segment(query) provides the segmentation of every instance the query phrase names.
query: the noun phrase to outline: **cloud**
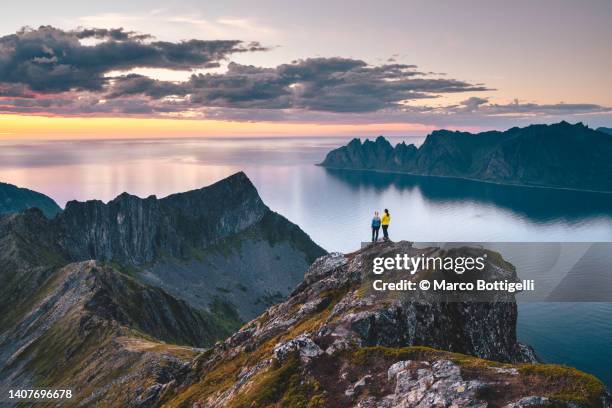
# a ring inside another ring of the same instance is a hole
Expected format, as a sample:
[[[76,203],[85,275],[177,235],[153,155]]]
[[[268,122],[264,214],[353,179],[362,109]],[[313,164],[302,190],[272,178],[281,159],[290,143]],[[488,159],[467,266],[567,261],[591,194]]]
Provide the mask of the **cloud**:
[[[231,40],[204,41],[195,39],[177,42],[157,41],[150,35],[118,28],[84,28],[68,31],[46,26],[36,29],[23,29],[14,34],[0,37],[0,112],[28,114],[165,117],[209,118],[242,121],[279,121],[317,123],[402,123],[481,125],[509,118],[514,121],[536,117],[545,119],[555,117],[569,118],[576,115],[612,114],[611,108],[595,104],[542,104],[515,101],[507,104],[493,103],[486,93],[493,90],[482,84],[453,79],[448,76],[419,70],[417,66],[389,61],[378,66],[359,59],[335,57],[301,59],[271,67],[262,67],[231,62],[230,58],[237,53],[265,50],[260,44]],[[185,81],[169,81],[129,72],[137,68],[167,69],[191,71],[201,68],[220,67],[224,67],[213,72],[193,74]],[[453,105],[440,105],[445,94],[479,93]]]
[[[233,62],[229,64],[226,72],[193,75],[188,81],[179,84],[166,81],[158,81],[140,76],[128,76],[116,78],[110,89],[109,97],[114,98],[129,95],[141,94],[154,98],[162,98],[166,96],[186,96],[193,107],[202,106],[220,108],[265,109],[297,109],[330,112],[368,112],[397,108],[406,101],[436,97],[445,93],[485,91],[486,87],[452,79],[432,77],[428,74],[417,71],[415,65],[393,64],[371,66],[361,60],[335,57],[331,58],[309,58],[271,68],[265,68],[239,64]]]
[[[467,110],[473,111],[477,109],[482,105],[486,104],[489,100],[486,98],[475,97],[471,97],[461,102],[460,105],[464,106]]]
[[[151,37],[145,34],[139,34],[121,29],[84,29],[72,31],[65,31],[49,26],[42,26],[37,29],[25,28],[14,34],[0,37],[0,83],[21,84],[27,85],[32,91],[47,92],[57,92],[73,90],[101,90],[109,81],[104,75],[112,71],[127,70],[139,67],[184,70],[217,67],[233,53],[262,50],[258,43],[247,44],[234,40],[221,40],[207,41],[194,39],[180,42],[150,41]],[[94,45],[85,45],[80,41],[84,39],[93,39],[100,40]]]

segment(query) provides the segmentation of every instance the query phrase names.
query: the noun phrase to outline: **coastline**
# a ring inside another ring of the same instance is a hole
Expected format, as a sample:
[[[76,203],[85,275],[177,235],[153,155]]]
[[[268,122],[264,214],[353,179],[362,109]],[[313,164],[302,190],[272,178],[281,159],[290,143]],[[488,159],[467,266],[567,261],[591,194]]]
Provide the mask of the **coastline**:
[[[483,183],[502,186],[528,188],[548,189],[555,190],[579,192],[612,195],[612,191],[594,190],[563,187],[536,185],[500,182],[466,177],[453,176],[431,175],[420,174],[394,170],[371,169],[357,168],[348,168],[329,166],[325,165],[322,163],[314,163],[315,166],[333,170],[337,170],[358,171],[380,173],[406,175],[420,177],[429,177],[445,179],[453,179],[460,180]]]

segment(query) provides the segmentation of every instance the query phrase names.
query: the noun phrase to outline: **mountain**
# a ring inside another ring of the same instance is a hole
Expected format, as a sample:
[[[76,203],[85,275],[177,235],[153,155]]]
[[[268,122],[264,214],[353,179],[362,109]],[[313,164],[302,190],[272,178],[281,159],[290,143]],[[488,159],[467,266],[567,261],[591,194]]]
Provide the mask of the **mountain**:
[[[435,294],[406,296],[372,290],[372,257],[418,252],[408,242],[374,244],[352,254],[331,253],[316,260],[287,300],[270,308],[226,340],[205,351],[187,347],[177,350],[171,346],[123,337],[114,344],[120,355],[131,355],[131,366],[120,365],[110,386],[90,387],[102,374],[92,375],[88,383],[81,375],[70,382],[76,396],[68,406],[85,405],[139,407],[373,407],[524,407],[547,406],[572,407],[611,407],[610,397],[601,382],[594,377],[569,367],[537,363],[531,349],[517,342],[515,329],[517,310],[514,296],[505,292],[489,294],[487,301],[452,300]],[[515,269],[494,252],[487,252],[487,266],[481,275],[419,270],[414,278],[450,279],[456,282],[472,282],[476,279],[517,281]],[[473,247],[447,250],[429,248],[420,250],[431,256],[472,256],[479,251]]]
[[[28,189],[22,188],[9,184],[0,182],[0,215],[8,214],[22,211],[29,208],[39,208],[47,217],[52,218],[62,210],[53,199],[45,195]]]
[[[383,171],[407,173],[416,175],[463,178],[472,180],[514,185],[548,187],[612,192],[612,163],[609,159],[612,154],[612,138],[602,133],[589,128],[580,123],[573,125],[566,122],[550,125],[533,125],[523,128],[513,128],[503,132],[492,131],[475,134],[465,132],[438,130],[431,133],[419,148],[401,143],[394,147],[381,135],[374,142],[367,140],[362,144],[359,139],[354,139],[347,145],[329,152],[321,165],[328,168]]]
[[[324,252],[298,227],[265,206],[246,175],[239,173],[208,187],[159,199],[152,197],[144,199],[124,194],[106,204],[99,201],[72,202],[53,219],[46,218],[40,209],[34,208],[0,217],[0,387],[4,396],[9,389],[48,386],[79,387],[79,392],[95,399],[95,393],[109,391],[118,377],[135,375],[153,380],[163,378],[166,369],[179,369],[192,357],[233,333],[247,317],[284,298],[303,277],[308,265]]]
[[[247,320],[262,312],[270,304],[282,299],[303,277],[304,272],[312,261],[324,253],[301,229],[267,207],[246,175],[241,172],[207,187],[158,199],[153,196],[143,199],[125,193],[106,204],[100,201],[68,202],[65,209],[53,222],[60,246],[66,250],[74,260],[94,259],[111,262],[131,270],[139,281],[160,287],[198,308],[205,308],[218,297],[236,306],[242,318]]]
[[[58,244],[53,227],[53,221],[46,218],[39,209],[30,209],[22,213],[10,215],[0,219],[0,307],[0,389],[4,396],[11,388],[64,384],[68,387],[76,380],[95,388],[110,384],[117,370],[126,369],[134,365],[161,364],[163,359],[153,356],[145,361],[141,360],[143,353],[137,350],[131,353],[117,347],[124,342],[135,345],[183,350],[182,345],[205,347],[230,334],[240,324],[237,314],[230,315],[214,307],[209,311],[198,310],[160,289],[139,283],[136,279],[104,262],[94,261],[71,262],[69,252]]]
[[[612,135],[612,128],[603,127],[599,127],[598,129],[597,127],[597,131],[602,132],[607,134]]]
[[[200,309],[209,309],[211,304],[221,303],[237,308],[241,319],[247,320],[262,312],[267,306],[282,299],[302,280],[304,272],[313,260],[326,252],[317,245],[297,226],[267,207],[246,175],[240,172],[207,187],[158,199],[154,195],[144,199],[124,193],[108,203],[94,200],[85,202],[68,201],[65,210],[50,220],[42,217],[40,211],[32,210],[3,219],[0,230],[4,237],[19,237],[42,249],[26,249],[28,255],[40,261],[31,273],[35,274],[29,282],[39,284],[49,277],[50,271],[63,263],[95,260],[112,264],[141,282],[158,287]],[[23,280],[24,276],[16,271],[29,257],[13,258],[5,273],[17,280]],[[7,299],[20,299],[20,288],[28,284],[16,283],[15,289]]]

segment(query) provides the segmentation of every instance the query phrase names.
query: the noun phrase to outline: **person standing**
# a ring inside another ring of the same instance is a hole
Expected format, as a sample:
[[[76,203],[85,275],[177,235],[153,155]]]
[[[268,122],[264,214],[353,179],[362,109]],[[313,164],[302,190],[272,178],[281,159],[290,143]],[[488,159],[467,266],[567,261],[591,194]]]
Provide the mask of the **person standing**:
[[[372,220],[371,226],[372,228],[372,242],[377,242],[378,240],[379,232],[381,224],[381,219],[378,211],[375,211],[374,216]]]
[[[391,219],[390,214],[388,209],[385,209],[383,214],[381,223],[382,223],[383,234],[383,238],[386,242],[387,241],[389,240],[388,229],[390,222]]]

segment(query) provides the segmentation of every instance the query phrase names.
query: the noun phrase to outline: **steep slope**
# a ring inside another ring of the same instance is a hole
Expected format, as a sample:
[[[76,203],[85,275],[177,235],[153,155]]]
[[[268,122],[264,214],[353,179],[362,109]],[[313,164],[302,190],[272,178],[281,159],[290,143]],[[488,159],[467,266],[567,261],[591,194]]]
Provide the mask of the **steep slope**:
[[[442,130],[432,132],[418,149],[414,145],[398,144],[395,148],[381,136],[373,142],[367,140],[362,144],[357,138],[347,145],[329,152],[321,166],[332,168],[390,171],[430,176],[454,177],[506,184],[590,190],[612,192],[612,165],[608,158],[612,153],[612,139],[605,134],[586,127],[580,123],[573,125],[566,122],[550,125],[533,125],[523,128],[513,128],[503,132],[492,131],[475,134]]]
[[[51,221],[44,216],[40,209],[28,209],[22,213],[10,215],[0,218],[0,283],[0,327],[1,333],[13,327],[20,316],[31,308],[31,297],[58,268],[69,263],[68,256],[57,242],[56,234]]]
[[[28,189],[22,188],[9,184],[0,182],[0,215],[20,212],[29,208],[39,208],[47,217],[52,218],[62,210],[53,199],[45,195]]]
[[[207,308],[221,298],[234,304],[243,318],[247,320],[262,312],[271,302],[280,301],[303,277],[303,273],[314,259],[324,253],[301,229],[267,207],[246,175],[240,172],[208,187],[158,199],[153,196],[143,199],[125,193],[106,204],[100,201],[70,202],[54,222],[59,234],[59,244],[76,260],[95,259],[114,262],[133,271],[136,277],[146,283],[158,286],[200,308]]]
[[[159,289],[145,286],[117,270],[96,261],[69,264],[57,271],[29,296],[31,309],[19,315],[10,329],[3,331],[0,340],[0,391],[5,395],[9,389],[26,388],[34,386],[48,386],[71,389],[78,384],[93,391],[111,385],[116,376],[129,374],[134,366],[162,364],[163,354],[149,355],[146,362],[138,347],[181,351],[180,345],[211,346],[218,338],[229,335],[229,330],[218,322],[217,316],[191,308],[184,302],[176,299]],[[177,345],[172,347],[166,341]]]
[[[451,301],[442,299],[401,297],[392,294],[382,295],[369,291],[372,257],[413,251],[408,243],[374,245],[351,255],[331,254],[317,260],[310,268],[303,283],[296,288],[287,301],[272,307],[224,342],[197,356],[185,368],[153,383],[142,378],[133,378],[97,395],[100,403],[111,401],[122,406],[137,406],[146,397],[152,406],[175,407],[388,407],[509,407],[557,406],[610,407],[610,398],[601,382],[592,376],[568,367],[533,363],[534,356],[528,348],[517,343],[515,333],[516,305],[512,295],[495,293],[485,302]],[[484,274],[479,276],[486,280],[517,279],[513,267],[491,251]],[[462,248],[443,255],[462,256],[471,254],[472,249]],[[421,269],[413,278],[436,277]],[[477,277],[464,274],[455,279],[471,281]],[[429,254],[442,254],[439,249],[431,248]]]

